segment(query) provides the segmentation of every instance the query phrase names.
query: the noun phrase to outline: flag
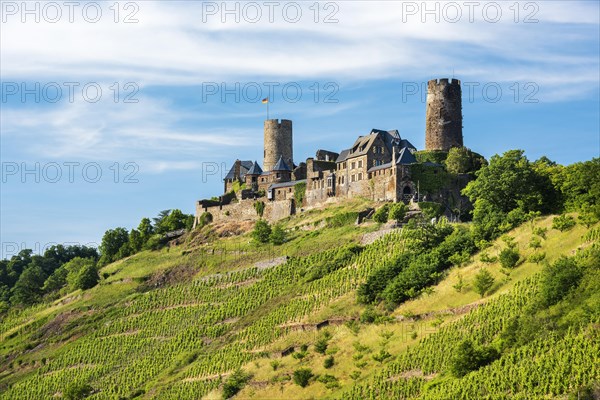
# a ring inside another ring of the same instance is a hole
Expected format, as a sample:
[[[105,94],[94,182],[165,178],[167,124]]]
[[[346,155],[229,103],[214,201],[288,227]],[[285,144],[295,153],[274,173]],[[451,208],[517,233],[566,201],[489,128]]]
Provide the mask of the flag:
[[[265,104],[269,102],[269,98],[268,97],[263,99],[262,98],[262,103]]]

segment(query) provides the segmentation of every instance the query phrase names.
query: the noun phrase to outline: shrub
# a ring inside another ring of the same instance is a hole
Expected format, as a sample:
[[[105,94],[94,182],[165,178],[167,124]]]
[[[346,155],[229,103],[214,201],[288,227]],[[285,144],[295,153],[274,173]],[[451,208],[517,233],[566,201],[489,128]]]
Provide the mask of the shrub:
[[[230,375],[226,381],[223,386],[223,391],[222,395],[223,399],[228,399],[236,395],[244,386],[250,377],[249,375],[239,368],[235,372]]]
[[[202,227],[209,224],[213,222],[213,215],[209,212],[207,211],[202,214],[201,215],[199,221],[200,227]]]
[[[264,214],[265,204],[263,201],[256,201],[253,205],[257,214],[260,217],[258,218],[262,218],[263,214]]]
[[[280,361],[276,360],[274,360],[270,362],[270,366],[272,367],[273,371],[276,371],[281,365]]]
[[[261,219],[256,222],[252,235],[255,240],[260,243],[266,243],[269,241],[271,233],[271,228],[267,221]]]
[[[79,400],[88,397],[92,393],[93,389],[91,386],[85,383],[77,382],[73,382],[68,385],[63,394],[63,398],[67,400]]]
[[[499,257],[500,263],[504,269],[505,268],[510,269],[515,267],[518,262],[520,257],[519,253],[517,249],[511,247],[507,247],[500,252]]]
[[[543,270],[540,292],[541,304],[547,307],[557,303],[569,293],[573,288],[577,287],[582,276],[582,272],[574,260],[563,256],[551,265],[547,265]]]
[[[541,247],[541,242],[540,238],[533,236],[535,237],[531,237],[529,244],[529,247],[535,249],[537,249]]]
[[[443,214],[444,208],[441,204],[433,202],[422,202],[418,203],[421,210],[424,216],[429,219],[433,218],[437,218],[441,216]]]
[[[561,231],[561,232],[569,230],[575,226],[576,222],[573,217],[566,215],[560,215],[562,216],[555,217],[553,220],[552,224],[552,228]]]
[[[324,361],[324,365],[323,363],[324,368],[328,369],[332,367],[333,367],[334,363],[335,363],[334,358],[333,356],[328,356]]]
[[[386,360],[392,356],[390,353],[383,349],[381,349],[380,352],[373,355],[372,356],[373,360],[378,361],[376,362],[382,363]]]
[[[390,206],[389,204],[384,204],[383,206],[378,209],[377,210],[373,215],[373,220],[379,223],[384,223],[388,221],[388,218]]]
[[[459,344],[455,351],[450,364],[450,372],[457,377],[461,377],[472,371],[476,370],[483,366],[488,364],[499,357],[498,351],[492,347],[475,348],[470,340],[465,340]]]
[[[294,370],[293,377],[293,382],[302,387],[306,387],[309,383],[310,380],[313,376],[312,370],[307,368],[302,368],[295,371]]]
[[[475,277],[474,281],[473,286],[476,292],[482,297],[484,297],[485,293],[489,291],[495,281],[493,277],[486,269],[482,269]]]
[[[488,264],[496,262],[499,259],[495,256],[488,256],[490,255],[486,252],[482,252],[480,256],[480,261],[481,261]]]
[[[538,264],[542,262],[545,258],[546,257],[546,253],[532,253],[528,258],[528,260],[529,262]]]
[[[331,389],[337,388],[340,386],[339,383],[338,379],[334,376],[327,374],[317,377],[317,381],[324,384],[326,388]]]
[[[270,234],[270,241],[275,245],[280,245],[286,242],[286,233],[282,228],[280,225],[275,225],[272,230]]]
[[[323,338],[321,338],[316,342],[314,346],[316,352],[324,355],[327,349],[328,345],[327,339]]]
[[[392,205],[389,210],[389,217],[387,217],[391,220],[394,220],[399,223],[403,220],[408,210],[408,208],[404,203],[400,202]]]

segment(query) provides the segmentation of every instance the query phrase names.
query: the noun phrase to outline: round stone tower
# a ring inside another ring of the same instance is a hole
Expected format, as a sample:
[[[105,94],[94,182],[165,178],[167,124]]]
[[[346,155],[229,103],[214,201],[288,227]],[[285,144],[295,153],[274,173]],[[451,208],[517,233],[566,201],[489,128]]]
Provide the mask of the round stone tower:
[[[269,119],[264,122],[264,152],[263,171],[271,171],[281,156],[285,162],[290,168],[293,168],[293,152],[292,129],[292,121],[283,119],[280,122],[276,119]]]
[[[463,147],[462,122],[461,85],[460,80],[439,79],[439,80],[429,80],[426,107],[426,129],[425,140],[426,150],[440,150],[447,151],[453,147]]]

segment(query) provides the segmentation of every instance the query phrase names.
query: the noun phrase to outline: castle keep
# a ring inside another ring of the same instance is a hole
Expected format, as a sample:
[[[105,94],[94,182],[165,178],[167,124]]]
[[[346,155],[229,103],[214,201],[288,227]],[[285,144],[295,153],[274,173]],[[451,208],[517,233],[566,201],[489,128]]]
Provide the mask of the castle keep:
[[[210,211],[217,220],[225,218],[252,219],[258,218],[252,204],[257,200],[265,202],[265,218],[275,220],[293,214],[297,208],[314,206],[340,198],[365,197],[377,201],[407,202],[428,200],[427,196],[419,192],[419,181],[414,179],[415,165],[433,175],[443,171],[443,166],[430,161],[419,163],[416,156],[417,149],[411,142],[401,136],[398,130],[385,130],[373,129],[368,134],[361,136],[349,147],[338,152],[318,150],[316,155],[298,164],[294,164],[292,120],[269,119],[264,122],[264,155],[262,168],[257,161],[236,160],[224,179],[224,195],[217,200],[200,200],[196,206],[196,221],[203,212]],[[428,81],[425,135],[426,150],[448,152],[452,147],[463,147],[462,124],[461,88],[459,80],[440,79]],[[435,193],[439,199],[448,194],[447,190],[445,194]],[[297,190],[303,191],[301,196],[296,195]],[[296,203],[301,197],[301,205]]]
[[[425,140],[426,150],[438,150],[447,151],[453,147],[463,147],[462,122],[461,83],[459,80],[438,79],[428,81],[428,88],[426,106],[426,135]]]

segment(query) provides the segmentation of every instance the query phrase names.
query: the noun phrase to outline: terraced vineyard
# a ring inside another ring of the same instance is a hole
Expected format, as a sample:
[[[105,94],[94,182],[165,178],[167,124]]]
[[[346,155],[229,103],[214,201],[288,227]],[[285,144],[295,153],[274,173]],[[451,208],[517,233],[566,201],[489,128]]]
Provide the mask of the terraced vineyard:
[[[425,239],[422,228],[396,230],[365,246],[356,245],[363,234],[372,230],[345,226],[338,246],[311,246],[304,255],[285,257],[286,248],[276,249],[269,257],[280,262],[255,264],[262,249],[244,245],[235,251],[242,255],[226,273],[218,273],[206,266],[217,263],[206,255],[215,252],[192,247],[159,252],[145,252],[104,268],[105,277],[100,286],[86,292],[74,292],[50,305],[41,305],[10,314],[0,324],[2,366],[0,376],[1,399],[43,399],[57,397],[75,382],[88,384],[94,389],[89,399],[142,398],[175,399],[219,396],[224,380],[239,367],[253,375],[238,396],[242,398],[298,398],[321,397],[363,399],[398,398],[526,398],[567,394],[599,379],[600,350],[598,309],[590,311],[592,323],[556,336],[540,338],[507,352],[492,363],[459,379],[446,376],[455,344],[467,337],[479,346],[496,342],[514,318],[535,302],[539,285],[538,266],[528,263],[519,267],[523,271],[498,283],[495,294],[461,315],[450,315],[437,322],[432,317],[381,318],[374,324],[356,321],[366,308],[355,303],[356,289],[372,273],[410,248],[418,249]],[[598,239],[597,228],[582,238],[586,231],[580,227],[568,233],[553,232],[548,241],[562,241],[566,246],[548,259],[569,252],[582,243],[593,249]],[[295,369],[308,366],[325,378],[302,389],[290,380]],[[345,325],[331,326],[321,331],[299,331],[296,327],[309,321],[317,322],[330,316],[349,321]],[[310,350],[323,332],[328,334],[328,354],[336,359],[334,367],[321,368],[325,356]],[[292,355],[275,356],[287,347],[301,348],[302,343],[308,346]],[[319,228],[298,233],[297,241],[308,240]],[[437,295],[435,290],[423,291],[417,300]],[[514,235],[526,239],[528,227],[521,227]],[[322,227],[320,236],[343,231]],[[472,292],[464,293],[464,306],[472,301]],[[464,270],[479,268],[473,261]],[[181,276],[170,282],[168,276]],[[380,335],[381,344],[372,338]],[[548,218],[538,223],[548,225]]]

